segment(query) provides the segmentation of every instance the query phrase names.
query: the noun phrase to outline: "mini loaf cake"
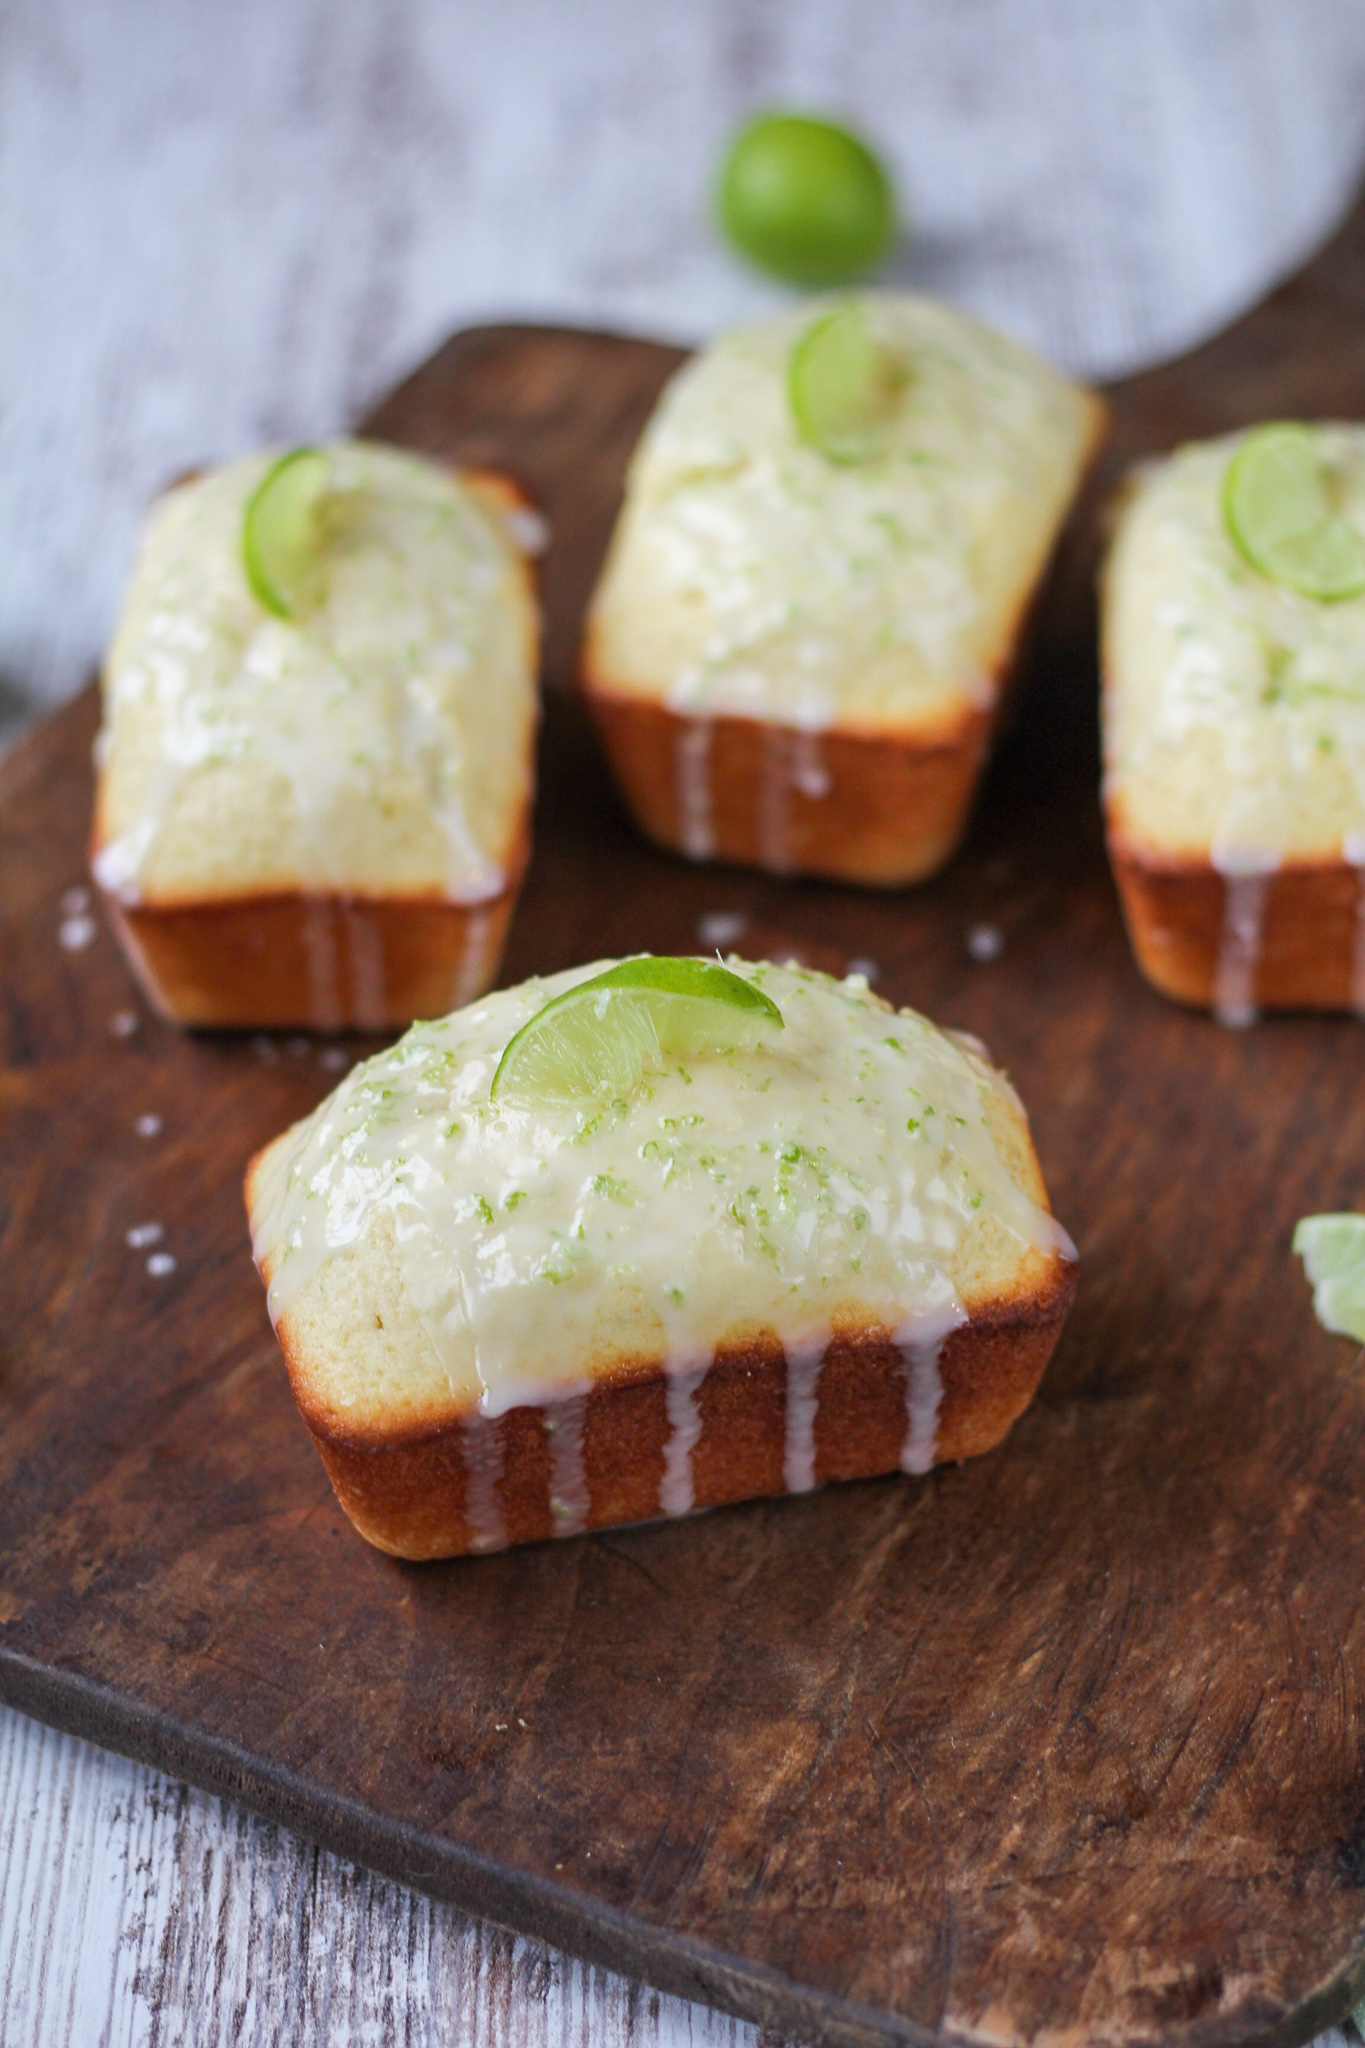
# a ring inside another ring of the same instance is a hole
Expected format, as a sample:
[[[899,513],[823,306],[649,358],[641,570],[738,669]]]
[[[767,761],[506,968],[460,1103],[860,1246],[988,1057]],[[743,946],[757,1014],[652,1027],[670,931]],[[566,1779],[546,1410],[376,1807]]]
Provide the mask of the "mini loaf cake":
[[[256,456],[178,485],[155,505],[105,670],[92,864],[133,966],[158,1009],[185,1024],[378,1028],[446,1009],[477,994],[493,980],[528,849],[536,704],[537,617],[530,577],[509,530],[507,488],[380,445],[347,441],[278,462]],[[311,476],[310,496],[265,522],[254,562],[249,516],[271,479]],[[280,596],[268,577],[288,569]]]
[[[1018,346],[947,306],[907,294],[869,294],[824,310],[806,308],[726,336],[684,367],[669,384],[634,458],[619,523],[592,606],[581,664],[584,689],[628,804],[650,837],[683,853],[884,886],[911,882],[936,870],[959,841],[1031,601],[1103,423],[1101,404]]]
[[[1032,1397],[1074,1294],[1074,1250],[1051,1215],[1020,1101],[974,1044],[879,1002],[862,980],[731,960],[730,965],[642,959],[529,981],[411,1032],[351,1074],[318,1110],[256,1156],[246,1182],[254,1249],[298,1404],[346,1513],[372,1544],[410,1559],[459,1554],[902,1469],[917,1474],[997,1445]],[[724,1044],[693,1032],[687,1053],[648,1010],[648,980],[722,985],[723,1022],[737,996],[748,1006]],[[636,1062],[593,1074],[598,1031]],[[520,1091],[503,1084],[519,1050],[531,1079]],[[547,1062],[570,1077],[557,1094],[545,1078]]]
[[[1312,429],[1281,425],[1187,447],[1138,475],[1128,490],[1103,579],[1105,811],[1111,859],[1139,967],[1163,994],[1214,1008],[1225,1023],[1248,1023],[1260,1005],[1365,1009],[1365,548],[1350,507],[1365,508],[1365,428],[1341,425]]]

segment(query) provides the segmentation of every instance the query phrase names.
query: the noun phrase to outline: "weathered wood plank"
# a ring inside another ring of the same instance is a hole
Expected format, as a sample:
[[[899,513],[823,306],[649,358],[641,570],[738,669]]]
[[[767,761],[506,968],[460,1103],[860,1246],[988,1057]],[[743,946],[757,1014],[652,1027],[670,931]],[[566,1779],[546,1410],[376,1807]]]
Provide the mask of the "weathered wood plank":
[[[292,436],[338,425],[381,380],[459,315],[533,305],[688,333],[714,316],[732,279],[703,238],[692,196],[716,131],[758,90],[838,90],[903,151],[923,235],[921,281],[974,292],[1052,290],[1071,237],[1090,248],[1077,301],[1056,313],[1073,347],[1156,336],[1173,311],[1152,271],[1151,174],[1176,205],[1210,184],[1151,141],[1173,131],[1133,70],[1125,98],[1134,169],[1099,192],[1069,172],[1063,149],[1032,207],[1054,242],[1023,265],[983,177],[1008,195],[1029,165],[1027,122],[1003,146],[994,77],[1037,125],[1085,150],[1084,109],[1101,106],[1082,25],[1039,43],[1032,91],[1001,35],[981,35],[977,9],[930,51],[923,19],[886,24],[873,64],[850,38],[831,48],[818,10],[714,6],[635,45],[611,7],[529,78],[517,9],[472,62],[466,9],[444,34],[435,9],[245,5],[215,32],[202,10],[135,24],[74,0],[8,9],[0,84],[0,184],[20,198],[1,219],[3,274],[20,279],[0,330],[6,386],[26,395],[0,419],[0,508],[9,543],[0,567],[0,724],[14,679],[49,697],[71,688],[98,646],[143,496],[183,462],[265,435]],[[13,2045],[188,2040],[617,2041],[749,2039],[746,2030],[497,1935],[168,1781],[6,1715],[0,1769],[0,2041]],[[1302,236],[1334,201],[1359,98],[1355,0],[1316,0],[1310,31],[1269,2],[1236,44],[1239,63],[1279,46],[1291,70],[1311,52],[1342,50],[1314,110],[1315,159],[1265,145],[1273,103],[1253,94],[1261,125],[1236,187],[1242,221]],[[1191,29],[1177,61],[1150,70],[1198,102],[1199,64],[1228,58]],[[1190,217],[1217,255],[1244,259],[1207,209]],[[499,110],[516,100],[518,163],[498,154]],[[640,80],[667,78],[658,120],[639,120]],[[1105,206],[1149,227],[1135,240],[1105,231]],[[581,169],[580,143],[620,166],[612,180]],[[569,142],[580,176],[545,176]],[[549,81],[567,115],[525,97]],[[306,217],[309,192],[325,201],[324,227]],[[505,227],[535,221],[534,250]]]
[[[977,1032],[1019,1079],[1059,1208],[1080,1241],[1085,1284],[1039,1400],[996,1456],[914,1487],[874,1485],[443,1568],[407,1570],[366,1550],[346,1527],[294,1415],[245,1252],[241,1160],[329,1085],[306,1038],[295,1056],[154,1024],[113,1042],[108,1020],[132,995],[106,932],[73,954],[59,944],[60,903],[84,860],[90,706],[73,706],[0,769],[2,1110],[9,1122],[0,1246],[10,1284],[0,1407],[0,1681],[10,1702],[225,1791],[368,1865],[634,1975],[834,2043],[936,2031],[985,2041],[1233,2044],[1259,2032],[1288,2039],[1338,2015],[1361,1986],[1359,1695],[1365,1655],[1362,1385],[1320,1328],[1287,1247],[1295,1215],[1351,1198],[1365,1141],[1351,1020],[1287,1020],[1239,1039],[1161,1003],[1137,984],[1104,868],[1095,805],[1092,525],[1084,520],[1042,629],[1035,674],[961,857],[930,885],[895,898],[807,888],[668,862],[629,833],[573,700],[548,695],[535,856],[505,963],[509,980],[604,951],[690,949],[709,911],[743,911],[772,938],[875,959],[884,992]],[[559,330],[491,329],[460,336],[391,398],[377,426],[438,454],[507,458],[549,513],[549,671],[562,682],[632,435],[675,354]],[[1113,390],[1117,454],[1127,458],[1238,415],[1365,405],[1358,322],[1364,210],[1306,274],[1198,356]],[[169,1279],[130,1256],[127,1227],[157,1216],[178,1263]],[[988,969],[963,944],[988,905],[1006,944]]]
[[[0,1707],[0,2041],[8,2048],[170,2048],[321,2048],[342,2043],[452,2048],[762,2048],[766,2037],[740,2021],[676,2000],[503,1932],[365,1871],[221,1801]]]

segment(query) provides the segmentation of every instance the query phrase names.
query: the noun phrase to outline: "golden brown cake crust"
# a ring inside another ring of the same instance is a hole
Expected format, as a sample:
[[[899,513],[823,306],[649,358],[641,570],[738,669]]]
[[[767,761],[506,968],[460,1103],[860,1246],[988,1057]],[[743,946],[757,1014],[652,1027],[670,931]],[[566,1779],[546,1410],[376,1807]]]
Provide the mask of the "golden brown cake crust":
[[[444,899],[294,893],[180,904],[124,905],[106,894],[105,901],[128,960],[154,1008],[175,1022],[196,1027],[349,1029],[374,1030],[408,1025],[414,1018],[442,1015],[478,995],[496,976],[526,857],[524,841],[505,892],[481,903],[463,904]]]
[[[591,613],[579,660],[579,683],[624,797],[640,828],[657,844],[692,857],[735,861],[777,873],[804,874],[876,887],[898,887],[927,877],[948,861],[966,830],[972,800],[1062,532],[1060,524],[1051,555],[1031,591],[1025,593],[992,664],[982,703],[870,730],[834,726],[812,733],[777,722],[725,714],[706,717],[677,712],[661,701],[657,688],[606,672]],[[1108,408],[1087,392],[1088,433],[1072,498],[1073,507],[1107,433]],[[690,818],[685,793],[689,749],[706,800]]]
[[[1288,863],[1264,877],[1254,961],[1246,977],[1246,1002],[1257,1008],[1346,1010],[1358,1004],[1361,872],[1343,861]],[[1129,840],[1111,817],[1108,836],[1111,862],[1135,957],[1144,976],[1160,993],[1189,1004],[1210,1007],[1218,1001],[1219,966],[1227,945],[1229,883],[1211,862],[1160,856]]]
[[[788,726],[733,716],[693,718],[652,700],[598,689],[585,666],[583,691],[627,802],[640,828],[659,845],[693,855],[889,888],[922,879],[947,861],[965,830],[973,790],[990,742],[994,716],[983,711],[967,711],[940,737],[870,736],[831,729],[816,736],[816,777],[802,777],[802,750],[812,739]],[[700,821],[686,818],[682,766],[689,746],[703,750],[707,783],[706,816]]]
[[[534,794],[534,732],[524,802],[501,861],[506,886],[495,897],[469,904],[436,894],[288,891],[127,903],[101,889],[113,928],[133,972],[152,1006],[169,1021],[200,1028],[370,1030],[404,1027],[417,1018],[439,1016],[471,1000],[495,980],[530,852]],[[519,480],[497,470],[446,466],[494,518],[538,510]],[[104,843],[103,780],[98,777],[90,857],[92,866]],[[534,608],[539,592],[539,564],[522,560],[527,595]],[[173,481],[185,484],[204,473],[190,468]]]
[[[344,1510],[362,1535],[382,1550],[414,1560],[454,1556],[482,1547],[466,1519],[468,1422],[456,1412],[431,1427],[391,1432],[372,1426],[342,1431],[310,1401],[308,1364],[280,1331],[295,1396]],[[959,1461],[997,1446],[1032,1398],[1075,1294],[1077,1268],[1058,1258],[1041,1286],[989,1306],[947,1337],[937,1361],[942,1384],[934,1463]],[[701,1431],[692,1456],[693,1506],[698,1509],[786,1491],[787,1365],[774,1339],[718,1352],[695,1396]],[[906,1364],[887,1331],[871,1325],[834,1336],[820,1366],[814,1437],[815,1482],[871,1477],[898,1470],[907,1435]],[[634,1371],[596,1383],[586,1400],[583,1431],[588,1530],[658,1517],[668,1435],[667,1379],[657,1361],[642,1362]],[[551,1537],[551,1458],[543,1408],[522,1407],[474,1428],[495,1434],[502,1468],[496,1494],[507,1544]]]

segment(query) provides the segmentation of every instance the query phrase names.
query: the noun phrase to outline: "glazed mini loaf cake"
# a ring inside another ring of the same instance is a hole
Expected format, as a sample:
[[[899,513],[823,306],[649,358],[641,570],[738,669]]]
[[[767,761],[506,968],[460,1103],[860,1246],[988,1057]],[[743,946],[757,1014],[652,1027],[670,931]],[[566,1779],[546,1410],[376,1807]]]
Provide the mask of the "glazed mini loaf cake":
[[[1226,1023],[1249,1023],[1259,1006],[1365,1009],[1365,550],[1337,504],[1365,506],[1365,428],[1338,424],[1318,429],[1274,427],[1185,447],[1132,481],[1103,578],[1105,804],[1109,849],[1136,957],[1144,974],[1162,993],[1214,1009]],[[1311,499],[1320,482],[1323,496],[1315,538]],[[1309,493],[1308,510],[1295,511],[1297,488]],[[1260,468],[1265,510],[1256,501]]]
[[[824,308],[803,308],[721,339],[675,375],[632,461],[624,506],[591,610],[581,665],[584,688],[627,802],[649,837],[686,854],[886,886],[914,881],[940,866],[960,838],[1029,607],[1103,423],[1100,403],[1019,347],[944,304],[906,294],[868,294]]]
[[[877,1000],[862,980],[763,965],[643,959],[530,981],[425,1025],[355,1070],[328,1100],[253,1160],[246,1185],[254,1248],[296,1398],[344,1509],[369,1542],[409,1559],[453,1555],[901,1469],[914,1474],[995,1446],[1031,1399],[1073,1296],[1075,1252],[1051,1215],[1021,1104],[974,1046]],[[720,984],[721,1043],[649,1018],[647,977]],[[596,1072],[593,1034],[601,1031],[636,1062]],[[520,1052],[530,1091],[505,1085]],[[736,991],[749,1008],[729,1031]],[[570,1078],[555,1094],[546,1063]]]
[[[278,599],[249,556],[247,514],[273,470],[269,456],[252,457],[176,486],[155,505],[105,670],[92,864],[133,965],[157,1008],[185,1024],[380,1028],[444,1010],[479,993],[493,978],[528,850],[536,702],[537,615],[529,574],[504,519],[506,488],[373,443],[341,442],[305,455],[319,485],[305,515],[309,545],[298,595]]]

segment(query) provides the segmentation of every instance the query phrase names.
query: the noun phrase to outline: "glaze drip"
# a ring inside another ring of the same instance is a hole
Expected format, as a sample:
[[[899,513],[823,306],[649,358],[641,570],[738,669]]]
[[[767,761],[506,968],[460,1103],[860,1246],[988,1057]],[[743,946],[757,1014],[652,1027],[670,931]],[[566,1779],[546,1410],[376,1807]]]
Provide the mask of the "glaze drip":
[[[888,450],[875,462],[839,466],[802,441],[796,430],[786,388],[789,352],[812,318],[809,304],[722,337],[678,372],[662,398],[633,459],[624,511],[592,613],[593,667],[631,693],[646,678],[674,709],[791,725],[884,724],[888,716],[949,711],[996,694],[993,679],[1074,487],[1092,425],[1087,399],[1028,352],[945,305],[904,292],[860,294],[867,323],[910,370]]]
[[[675,753],[679,836],[682,849],[691,859],[701,860],[711,857],[715,850],[711,779],[711,758],[713,722],[707,719],[692,719],[684,723],[677,736]]]
[[[660,1511],[669,1516],[683,1516],[692,1510],[695,1498],[692,1456],[701,1434],[701,1420],[697,1404],[697,1395],[708,1368],[669,1368],[665,1388],[668,1434],[665,1444],[665,1460],[659,1498]]]
[[[818,1410],[818,1388],[826,1345],[818,1339],[804,1344],[790,1345],[786,1351],[786,1414],[784,1460],[784,1483],[789,1493],[805,1493],[815,1488],[815,1428]]]
[[[452,471],[377,443],[330,445],[322,581],[308,612],[288,621],[263,612],[247,587],[241,556],[242,509],[271,458],[253,457],[174,488],[155,507],[105,670],[96,879],[129,904],[171,893],[267,892],[287,886],[308,893],[434,893],[472,904],[501,894],[509,823],[522,815],[534,705],[534,621],[521,566],[501,520],[488,516]]]
[[[554,1536],[561,1537],[576,1535],[587,1526],[590,1509],[590,1495],[584,1459],[584,1437],[587,1403],[585,1393],[558,1400],[544,1411],[543,1426],[549,1444],[551,1461],[550,1500]]]
[[[1117,534],[1107,574],[1105,637],[1105,790],[1110,822],[1126,840],[1180,862],[1210,862],[1227,882],[1216,970],[1215,1010],[1221,1022],[1238,1027],[1254,1020],[1271,874],[1284,865],[1361,867],[1365,846],[1365,596],[1324,603],[1274,582],[1245,560],[1229,534],[1223,510],[1224,481],[1241,436],[1189,445],[1138,477]],[[1331,422],[1316,429],[1351,518],[1365,501],[1365,429]],[[1347,942],[1353,1007],[1365,1000],[1365,945],[1359,913]]]
[[[975,1052],[916,1016],[879,1003],[859,976],[840,982],[806,970],[730,959],[729,966],[776,1002],[785,1025],[766,1042],[650,1075],[628,1102],[539,1112],[489,1102],[491,1076],[511,1035],[555,995],[601,969],[595,964],[493,995],[437,1023],[424,1023],[348,1075],[332,1096],[272,1150],[258,1177],[251,1225],[257,1259],[268,1272],[270,1314],[278,1321],[325,1268],[376,1228],[391,1229],[402,1282],[457,1401],[475,1400],[486,1417],[581,1395],[597,1373],[655,1356],[670,1374],[664,1506],[690,1499],[696,1384],[718,1349],[747,1333],[768,1332],[788,1356],[787,1483],[811,1483],[819,1362],[836,1329],[879,1325],[913,1348],[932,1319],[958,1315],[958,1276],[1030,1253],[1073,1255],[1063,1230],[1014,1178],[1019,1110],[1006,1081]]]
[[[505,1547],[508,1540],[506,1522],[499,1490],[504,1470],[504,1453],[501,1420],[474,1415],[464,1421],[461,1437],[462,1456],[466,1480],[465,1515],[471,1532],[471,1550],[483,1552]]]
[[[898,1333],[898,1346],[904,1363],[907,1427],[900,1463],[902,1471],[918,1476],[931,1470],[936,1458],[939,1414],[943,1391],[940,1366],[944,1348],[952,1331],[969,1320],[961,1303],[955,1296]]]
[[[336,1030],[343,1020],[344,1010],[342,999],[335,904],[327,898],[310,895],[304,902],[304,945],[307,962],[310,1012],[309,1021],[313,1028],[323,1031]]]
[[[382,935],[376,913],[367,907],[346,900],[341,907],[352,985],[352,1016],[360,1029],[381,1030],[387,1022],[386,981]]]
[[[1228,1028],[1244,1029],[1257,1021],[1256,990],[1262,943],[1268,878],[1278,864],[1274,857],[1215,855],[1214,866],[1225,877],[1225,900],[1215,978],[1214,1010],[1217,1021]]]
[[[489,980],[488,956],[494,931],[493,913],[485,907],[475,907],[469,912],[463,952],[459,970],[457,988],[457,1004],[462,1005],[470,1000]]]

